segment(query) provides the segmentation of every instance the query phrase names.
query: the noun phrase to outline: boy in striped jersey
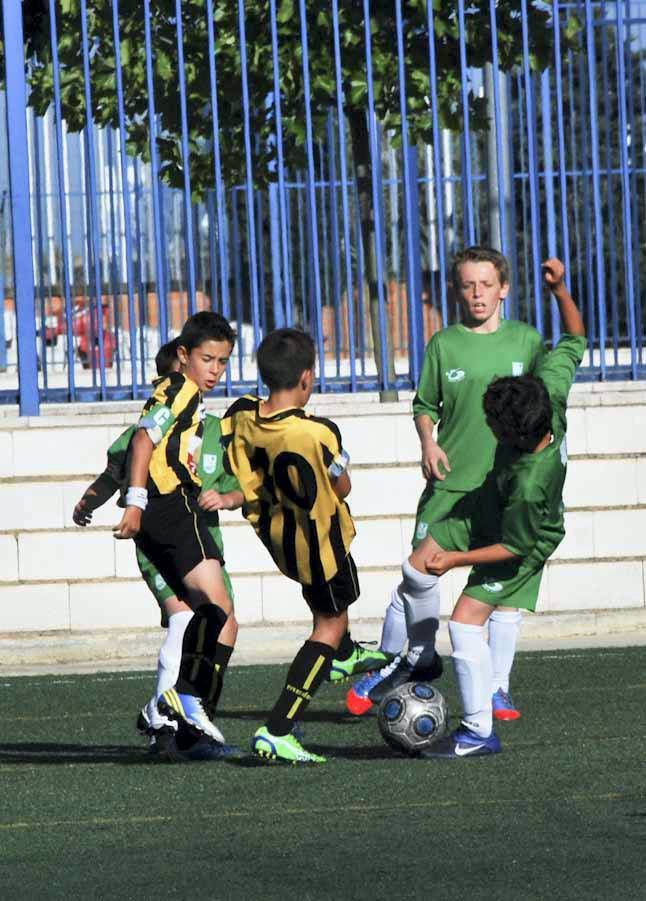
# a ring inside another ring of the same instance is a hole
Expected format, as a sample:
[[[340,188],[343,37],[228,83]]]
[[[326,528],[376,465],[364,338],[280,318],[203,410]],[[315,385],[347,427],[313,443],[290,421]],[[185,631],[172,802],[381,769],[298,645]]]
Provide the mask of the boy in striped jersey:
[[[231,406],[222,420],[223,443],[227,451],[225,464],[237,478],[245,497],[243,512],[281,571],[302,586],[302,593],[313,615],[313,631],[290,665],[285,685],[264,726],[256,731],[251,746],[258,755],[293,762],[323,763],[326,759],[304,749],[292,731],[320,684],[328,677],[333,666],[341,671],[345,662],[348,675],[385,657],[351,641],[348,629],[348,607],[360,596],[356,568],[349,549],[356,530],[345,499],[351,488],[347,467],[350,460],[342,445],[341,435],[335,423],[303,411],[312,393],[314,377],[315,349],[311,336],[294,329],[280,329],[268,334],[259,347],[257,357],[259,371],[270,392],[268,400],[246,395]]]

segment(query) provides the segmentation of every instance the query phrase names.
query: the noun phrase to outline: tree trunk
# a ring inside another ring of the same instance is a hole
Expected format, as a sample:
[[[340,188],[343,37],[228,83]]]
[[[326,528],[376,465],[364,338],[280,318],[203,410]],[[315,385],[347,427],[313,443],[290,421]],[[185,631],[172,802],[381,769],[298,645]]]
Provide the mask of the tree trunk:
[[[379,379],[383,386],[385,378],[382,362],[382,340],[386,342],[385,351],[388,383],[392,387],[387,390],[380,390],[380,397],[382,401],[396,400],[398,396],[395,387],[394,351],[388,325],[388,297],[387,286],[383,285],[385,301],[386,325],[386,335],[381,335],[380,325],[375,234],[375,216],[372,199],[371,159],[368,127],[365,114],[360,112],[348,114],[353,153],[354,168],[358,192],[361,233],[364,253],[365,276],[368,288],[370,317],[373,340],[373,350]]]

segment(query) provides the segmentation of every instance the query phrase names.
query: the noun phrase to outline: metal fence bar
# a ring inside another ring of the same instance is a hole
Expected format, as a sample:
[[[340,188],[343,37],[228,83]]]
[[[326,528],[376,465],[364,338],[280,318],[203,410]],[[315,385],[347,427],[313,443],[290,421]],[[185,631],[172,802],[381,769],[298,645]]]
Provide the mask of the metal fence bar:
[[[429,69],[431,92],[434,181],[434,189],[437,219],[438,248],[438,259],[440,279],[441,307],[443,324],[447,326],[449,319],[447,292],[447,271],[445,237],[446,227],[445,222],[442,147],[439,113],[439,101],[437,87],[437,63],[435,41],[434,16],[432,0],[427,0],[427,14]]]

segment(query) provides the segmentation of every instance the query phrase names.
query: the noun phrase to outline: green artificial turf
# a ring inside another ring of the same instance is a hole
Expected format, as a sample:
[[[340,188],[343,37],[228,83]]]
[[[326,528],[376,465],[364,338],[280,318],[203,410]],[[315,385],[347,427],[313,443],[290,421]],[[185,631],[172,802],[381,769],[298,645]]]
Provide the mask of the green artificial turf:
[[[524,714],[519,721],[498,726],[505,753],[490,758],[450,761],[411,760],[394,754],[381,740],[374,717],[356,719],[344,712],[346,686],[324,686],[306,715],[306,746],[328,755],[329,763],[321,767],[249,766],[242,762],[182,764],[152,763],[133,727],[136,713],[154,686],[151,673],[9,678],[0,681],[0,890],[2,898],[231,899],[452,899],[643,898],[646,857],[645,648],[520,653],[514,672],[515,697]],[[286,666],[230,668],[219,723],[229,741],[246,744],[281,688]],[[439,683],[454,716],[459,711],[450,672]]]

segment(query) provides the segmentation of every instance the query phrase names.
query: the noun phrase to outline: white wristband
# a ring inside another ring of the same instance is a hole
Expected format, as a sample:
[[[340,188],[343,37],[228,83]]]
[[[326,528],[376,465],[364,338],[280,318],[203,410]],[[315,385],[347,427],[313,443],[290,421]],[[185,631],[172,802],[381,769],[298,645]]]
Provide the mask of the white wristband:
[[[126,491],[125,502],[126,507],[131,506],[139,507],[142,511],[146,509],[148,501],[148,494],[147,489],[140,487],[132,486]]]

